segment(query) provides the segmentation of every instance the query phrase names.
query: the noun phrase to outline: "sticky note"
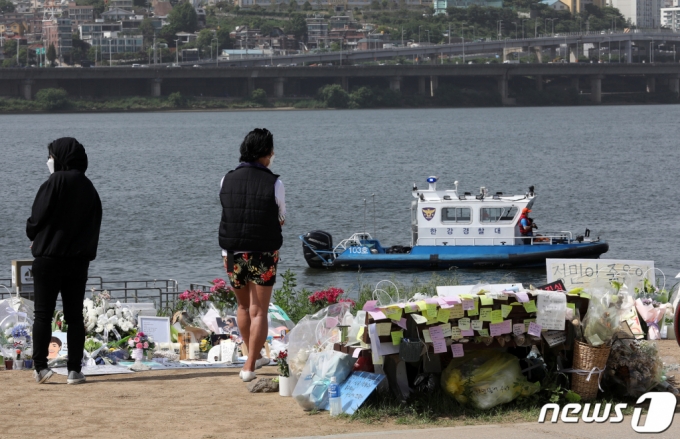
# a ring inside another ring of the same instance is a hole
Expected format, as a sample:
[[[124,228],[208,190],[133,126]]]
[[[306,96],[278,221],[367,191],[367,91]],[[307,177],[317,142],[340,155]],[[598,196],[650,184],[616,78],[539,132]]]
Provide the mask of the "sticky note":
[[[518,301],[521,302],[528,302],[529,298],[526,292],[516,292],[515,295]]]
[[[512,310],[512,307],[508,305],[501,305],[502,317],[504,318],[508,317],[508,316]]]
[[[362,350],[361,348],[355,348],[352,355],[353,358],[358,358]]]
[[[367,311],[371,317],[375,320],[382,320],[386,319],[386,317],[382,311],[378,310],[374,310],[372,311]]]
[[[450,310],[450,317],[448,318],[458,319],[462,318],[465,316],[464,312],[464,308],[462,304],[455,304]]]
[[[479,335],[483,337],[487,337],[489,336],[489,332],[488,329],[482,329],[478,331]]]
[[[458,320],[458,327],[462,330],[469,330],[470,328],[471,320],[468,318],[463,318]]]
[[[427,343],[431,343],[432,341],[429,330],[422,330],[423,340]]]
[[[444,339],[443,333],[443,329],[439,326],[434,326],[429,328],[430,336],[432,340],[437,340]]]
[[[394,320],[400,320],[402,315],[403,309],[397,306],[391,306],[384,310],[383,312],[389,319]]]
[[[427,311],[423,311],[421,315],[427,319],[427,324],[430,325],[437,323],[437,319],[435,314],[434,318],[429,316]]]
[[[472,300],[473,298],[474,297],[470,294],[461,294],[458,296],[462,299],[468,299]]]
[[[480,319],[482,321],[491,321],[491,317],[492,311],[490,308],[483,308],[482,310],[481,308]]]
[[[453,340],[457,340],[462,338],[463,337],[461,329],[458,327],[452,327],[451,330],[451,337]]]
[[[442,323],[445,323],[449,321],[450,311],[450,309],[439,309],[437,315],[437,320]]]
[[[479,296],[481,303],[481,305],[484,306],[488,306],[493,305],[493,298],[485,295],[481,295]]]
[[[530,300],[532,301],[526,302],[523,305],[526,312],[531,313],[536,312],[537,310],[536,305],[534,300]]]
[[[513,334],[518,336],[523,334],[526,330],[526,328],[524,324],[523,323],[513,324]]]
[[[490,328],[489,326],[490,331],[490,335],[493,337],[497,336],[502,335],[501,328],[499,327],[503,324],[501,323],[497,324],[490,324]]]
[[[472,320],[471,323],[471,329],[475,330],[479,331],[478,330],[482,329],[483,325],[483,321],[479,320]],[[460,322],[459,323],[460,325]]]
[[[474,331],[470,329],[471,330],[461,330],[461,335],[464,337],[470,337],[474,336]]]
[[[407,323],[406,318],[403,318],[396,322],[395,322],[397,325],[404,329],[407,329]]]
[[[381,336],[389,336],[391,331],[391,328],[392,324],[388,322],[386,323],[378,323],[377,325],[378,335]]]
[[[413,313],[419,311],[419,310],[418,306],[414,303],[407,303],[404,309],[405,313]]]
[[[428,318],[436,317],[438,313],[437,308],[437,304],[426,304],[427,314]]]
[[[371,311],[376,310],[377,302],[377,300],[370,300],[366,302],[365,303],[362,309],[365,311]]]
[[[363,339],[364,330],[364,326],[361,326],[356,337],[356,338],[358,341],[362,341]]]
[[[525,332],[527,332],[529,328],[529,324],[536,321],[536,319],[524,319],[525,328]]]
[[[446,352],[447,348],[446,347],[446,341],[443,339],[439,340],[433,340],[433,343],[434,353],[441,353]]]
[[[580,294],[580,297],[583,298],[587,299],[591,299],[591,295],[582,291]]]
[[[496,324],[500,323],[503,321],[502,310],[493,310],[491,313],[491,323]]]
[[[512,333],[512,320],[504,320],[503,322],[496,324],[490,324],[490,330],[491,336],[494,336]]]
[[[474,300],[470,299],[466,299],[462,301],[462,303],[463,309],[467,311],[472,310],[475,308]]]
[[[452,327],[450,323],[446,323],[438,326],[442,328],[442,333],[445,339],[447,337],[451,337],[452,333]]]
[[[415,302],[415,304],[418,308],[420,311],[424,311],[427,309],[427,305],[425,301],[422,300],[420,301]]]
[[[575,311],[575,304],[573,303],[567,303],[567,307]]]
[[[529,328],[528,333],[531,335],[536,336],[540,338],[542,326],[534,322],[529,323]]]
[[[427,323],[427,318],[419,314],[411,314],[411,316],[416,323],[417,324],[423,324]]]
[[[390,335],[391,335],[393,345],[399,345],[403,337],[403,331],[399,330],[401,331],[392,331]]]
[[[474,305],[473,309],[468,310],[468,316],[475,316],[479,315],[479,307],[478,302],[476,299],[472,301]]]
[[[451,345],[452,354],[454,358],[458,357],[462,357],[464,356],[464,352],[463,345],[459,343],[455,343]]]

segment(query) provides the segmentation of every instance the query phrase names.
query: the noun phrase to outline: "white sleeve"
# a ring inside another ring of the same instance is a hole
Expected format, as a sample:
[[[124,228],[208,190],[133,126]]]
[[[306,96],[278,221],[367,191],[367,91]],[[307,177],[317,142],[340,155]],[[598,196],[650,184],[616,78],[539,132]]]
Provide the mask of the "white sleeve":
[[[227,176],[223,176],[220,182],[220,191],[221,193],[222,184],[223,186],[224,178]]]
[[[279,221],[285,221],[286,214],[285,195],[285,189],[283,183],[280,179],[277,179],[275,185],[275,197],[277,205],[279,209]]]

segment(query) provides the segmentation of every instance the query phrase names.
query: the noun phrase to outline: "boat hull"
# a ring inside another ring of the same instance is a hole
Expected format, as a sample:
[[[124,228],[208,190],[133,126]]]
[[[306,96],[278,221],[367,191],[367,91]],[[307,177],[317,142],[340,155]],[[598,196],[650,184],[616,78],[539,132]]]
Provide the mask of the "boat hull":
[[[608,251],[609,245],[603,241],[592,243],[579,243],[544,245],[480,246],[415,246],[409,254],[359,254],[346,251],[340,255],[333,261],[331,266],[335,268],[362,269],[378,268],[389,269],[414,268],[431,269],[468,268],[479,268],[544,267],[546,258],[556,258],[563,259],[568,258],[596,259]]]

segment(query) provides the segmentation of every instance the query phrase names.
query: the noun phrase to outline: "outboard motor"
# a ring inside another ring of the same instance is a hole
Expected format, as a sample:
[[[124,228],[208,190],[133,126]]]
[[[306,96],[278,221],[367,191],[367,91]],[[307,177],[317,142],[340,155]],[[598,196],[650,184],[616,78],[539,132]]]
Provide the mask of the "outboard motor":
[[[319,230],[315,230],[304,235],[304,241],[302,244],[304,257],[310,268],[324,268],[323,261],[315,252],[320,250],[325,251],[332,251],[333,247],[333,242],[331,234]],[[329,252],[327,259],[331,260],[333,256]],[[323,257],[327,257],[325,253]]]

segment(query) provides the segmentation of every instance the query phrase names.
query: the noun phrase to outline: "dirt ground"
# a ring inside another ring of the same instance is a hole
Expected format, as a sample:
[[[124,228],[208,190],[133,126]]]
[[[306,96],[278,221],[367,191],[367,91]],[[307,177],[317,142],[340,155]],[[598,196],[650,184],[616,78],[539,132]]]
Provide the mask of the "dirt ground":
[[[206,439],[211,438],[267,438],[338,434],[427,427],[432,425],[399,425],[392,420],[375,424],[331,418],[327,412],[309,414],[301,410],[292,398],[281,397],[277,394],[250,394],[238,376],[239,369],[172,371],[145,372],[127,375],[89,377],[85,385],[66,385],[66,377],[55,374],[46,385],[37,385],[28,371],[0,371],[0,438],[9,439],[37,436],[39,431],[52,438],[91,438],[105,439],[125,437]],[[667,375],[676,377],[680,383],[680,348],[675,341],[660,341],[660,357],[665,363],[677,367]],[[276,377],[276,367],[270,366],[260,370],[259,377]]]

